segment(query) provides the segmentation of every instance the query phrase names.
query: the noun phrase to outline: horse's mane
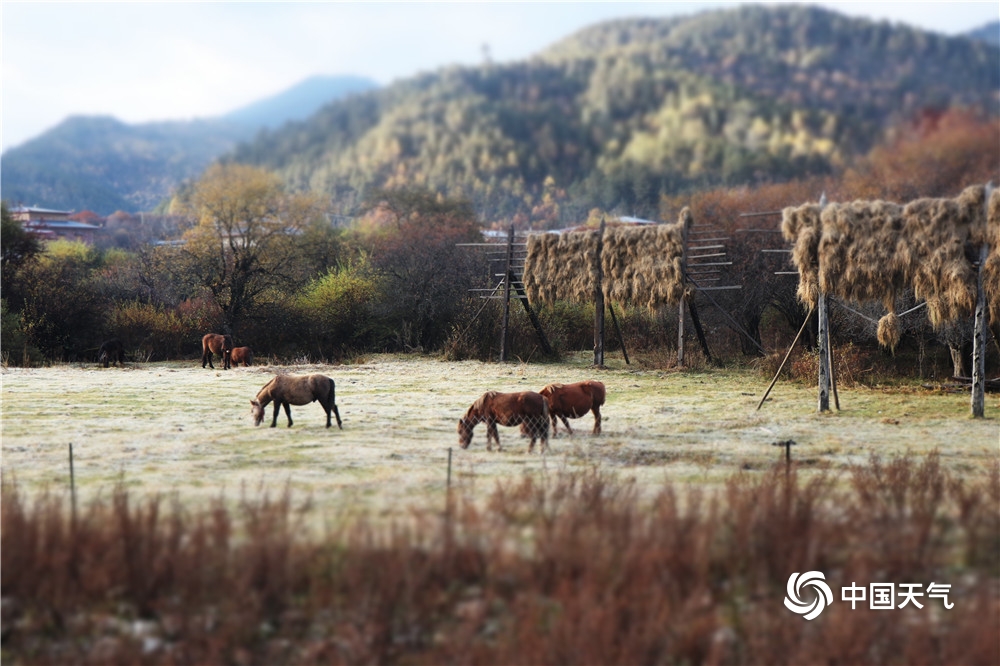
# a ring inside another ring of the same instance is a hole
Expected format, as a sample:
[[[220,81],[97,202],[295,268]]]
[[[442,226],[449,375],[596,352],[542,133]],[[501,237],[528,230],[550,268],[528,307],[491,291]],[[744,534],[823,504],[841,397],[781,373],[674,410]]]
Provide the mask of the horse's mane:
[[[276,376],[269,381],[260,389],[255,398],[256,400],[260,401],[262,397],[270,393],[270,390],[277,381],[278,377]]]
[[[487,391],[474,402],[470,407],[469,412],[475,411],[480,413],[484,411],[488,403],[497,395],[497,391]]]

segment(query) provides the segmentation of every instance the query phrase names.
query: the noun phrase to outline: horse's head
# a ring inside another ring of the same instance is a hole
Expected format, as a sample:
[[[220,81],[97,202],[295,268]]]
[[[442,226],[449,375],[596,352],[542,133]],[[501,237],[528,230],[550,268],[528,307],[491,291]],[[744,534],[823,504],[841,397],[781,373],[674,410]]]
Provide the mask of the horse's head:
[[[466,449],[469,447],[473,436],[473,428],[476,422],[471,422],[465,418],[461,418],[458,423],[459,444],[461,448]]]
[[[478,398],[469,408],[458,424],[459,443],[462,448],[467,448],[471,442],[473,430],[474,426],[488,418],[487,414],[492,400],[497,393],[494,391],[488,391]]]
[[[263,420],[264,416],[264,407],[257,399],[253,399],[250,401],[251,405],[251,412],[255,426],[259,426]]]

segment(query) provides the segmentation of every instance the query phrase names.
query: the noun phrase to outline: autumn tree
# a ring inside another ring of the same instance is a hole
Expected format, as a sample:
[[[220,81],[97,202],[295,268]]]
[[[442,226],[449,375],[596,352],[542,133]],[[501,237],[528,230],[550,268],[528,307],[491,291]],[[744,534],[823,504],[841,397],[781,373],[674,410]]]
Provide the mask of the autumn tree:
[[[470,286],[474,269],[470,253],[456,244],[481,240],[473,208],[467,200],[446,198],[422,189],[374,191],[366,203],[366,243],[371,249],[371,266],[383,287],[382,315],[387,326],[396,332],[396,344],[402,348],[433,348],[443,344]]]
[[[301,255],[296,240],[309,223],[322,216],[324,209],[322,202],[313,195],[287,193],[277,176],[259,168],[236,164],[212,166],[190,191],[188,199],[183,206],[195,225],[184,234],[185,245],[177,252],[176,273],[191,289],[205,289],[222,312],[224,326],[229,333],[253,313],[255,307],[269,291],[293,288],[301,271],[298,264]]]
[[[966,187],[991,181],[997,182],[1000,177],[1000,121],[982,118],[969,111],[928,111],[921,114],[910,123],[895,129],[891,141],[877,147],[844,174],[843,187],[845,197],[860,199],[885,199],[902,203],[924,197],[953,197]]]

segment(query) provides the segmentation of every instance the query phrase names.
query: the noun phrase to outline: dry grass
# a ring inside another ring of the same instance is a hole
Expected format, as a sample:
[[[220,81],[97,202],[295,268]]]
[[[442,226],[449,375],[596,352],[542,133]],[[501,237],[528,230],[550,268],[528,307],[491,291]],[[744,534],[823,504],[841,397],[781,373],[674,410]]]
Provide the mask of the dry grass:
[[[997,456],[999,400],[988,395],[986,419],[970,420],[968,394],[860,385],[840,389],[843,412],[817,416],[815,386],[782,380],[759,412],[755,408],[769,380],[752,371],[716,369],[682,372],[644,369],[641,357],[630,367],[612,355],[604,372],[588,367],[591,355],[581,354],[559,365],[446,362],[431,358],[378,356],[354,365],[238,368],[228,371],[202,370],[196,362],[152,364],[120,370],[77,365],[2,371],[2,474],[28,491],[68,487],[68,444],[73,443],[77,489],[81,499],[92,498],[122,482],[136,495],[176,492],[189,503],[207,504],[223,496],[231,504],[265,490],[279,494],[287,483],[296,494],[307,496],[325,513],[346,513],[366,508],[384,517],[405,514],[412,506],[441,506],[445,491],[448,449],[453,448],[453,480],[484,489],[522,476],[599,467],[636,480],[641,490],[658,488],[664,479],[717,486],[738,469],[766,469],[779,455],[770,443],[793,438],[796,457],[811,468],[843,469],[875,452],[886,456],[940,451],[944,466],[958,470],[979,469]],[[516,428],[499,428],[504,453],[486,452],[484,425],[476,428],[470,450],[458,450],[456,425],[468,406],[485,391],[537,390],[548,383],[577,381],[597,377],[608,386],[602,436],[591,437],[592,416],[570,422],[579,433],[551,439],[549,456],[530,455]],[[275,429],[251,426],[249,401],[276,371],[320,372],[334,378],[344,430],[326,429],[323,410],[316,404],[292,408],[295,427],[288,429],[282,414]]]
[[[311,531],[305,514],[288,495],[193,511],[155,498],[138,500],[121,487],[69,519],[63,497],[28,494],[5,484],[2,498],[3,658],[6,663],[274,664],[353,663],[587,664],[688,663],[787,664],[842,663],[988,664],[1000,661],[997,550],[1000,546],[1000,469],[964,474],[949,473],[935,454],[922,459],[869,460],[846,471],[846,484],[822,473],[805,479],[778,471],[730,475],[715,492],[662,483],[648,500],[635,484],[592,471],[501,483],[483,498],[459,491],[449,512],[420,511],[388,528],[363,520],[335,530]],[[840,600],[840,587],[868,583],[949,583],[952,609],[924,595],[922,609],[869,610]],[[787,577],[805,571],[824,572],[835,602],[811,623],[783,608]]]
[[[606,298],[617,303],[653,308],[663,305],[677,303],[683,295],[684,281],[682,272],[683,254],[683,235],[693,222],[690,210],[684,208],[675,224],[642,226],[609,225],[602,236],[601,265],[603,272],[602,288]],[[525,269],[525,285],[530,301],[551,303],[560,300],[588,303],[592,301],[596,282],[598,230],[531,235],[528,239]]]

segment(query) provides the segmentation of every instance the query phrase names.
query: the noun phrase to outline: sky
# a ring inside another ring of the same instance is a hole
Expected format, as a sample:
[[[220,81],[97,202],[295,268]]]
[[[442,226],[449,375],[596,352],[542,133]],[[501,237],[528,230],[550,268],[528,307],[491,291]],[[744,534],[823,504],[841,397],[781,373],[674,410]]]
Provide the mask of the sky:
[[[732,6],[737,2],[102,2],[23,2],[3,0],[0,4],[2,86],[0,90],[0,142],[4,151],[42,133],[71,115],[110,115],[128,123],[213,117],[285,90],[312,75],[360,75],[382,84],[449,65],[483,63],[485,44],[494,63],[522,60],[582,28],[607,19],[642,16],[666,17]],[[844,14],[901,23],[953,36],[1000,18],[1000,3],[990,1],[910,2],[814,2]]]

